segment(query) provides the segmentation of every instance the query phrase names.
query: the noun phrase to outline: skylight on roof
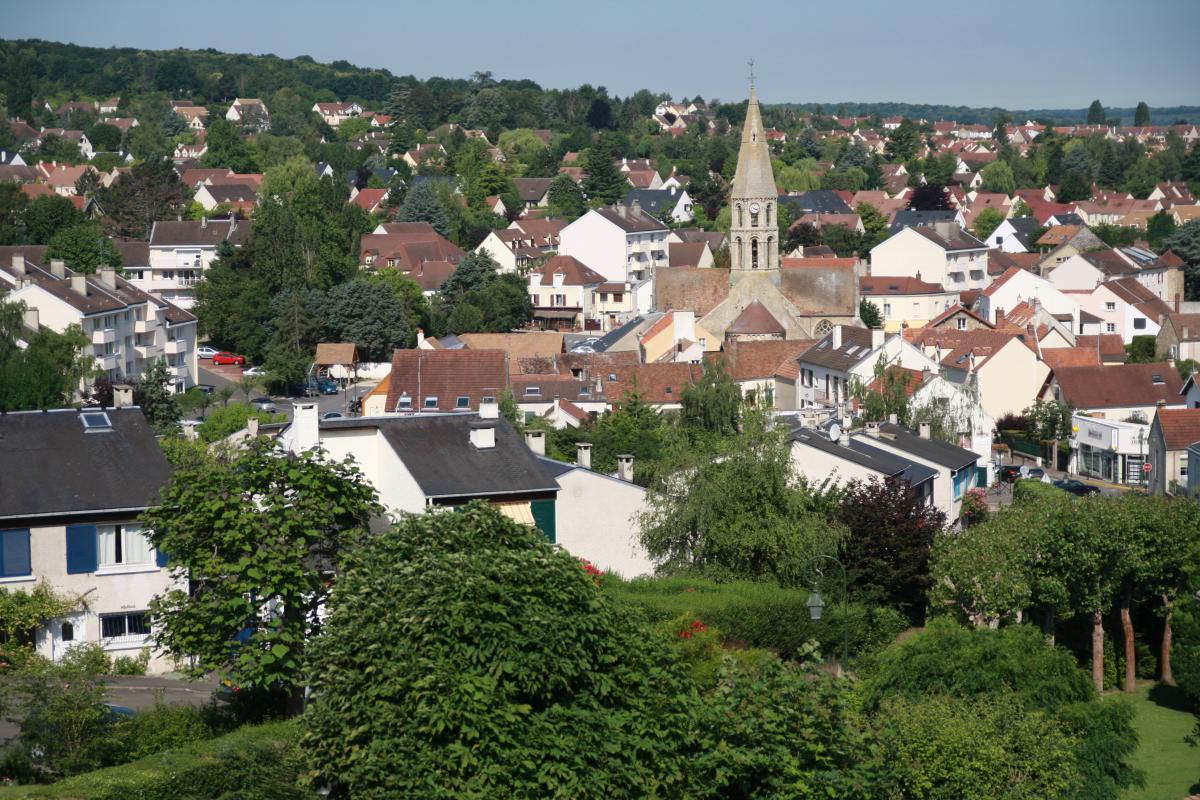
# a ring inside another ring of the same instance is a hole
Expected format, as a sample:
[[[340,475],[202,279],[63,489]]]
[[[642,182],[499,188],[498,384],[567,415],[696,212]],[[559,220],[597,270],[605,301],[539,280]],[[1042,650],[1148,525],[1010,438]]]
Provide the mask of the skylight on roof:
[[[1160,374],[1154,374],[1150,377],[1152,377],[1152,384],[1163,384],[1164,380]]]
[[[91,411],[81,413],[80,418],[86,432],[98,432],[112,429],[112,425],[107,413],[100,411]]]

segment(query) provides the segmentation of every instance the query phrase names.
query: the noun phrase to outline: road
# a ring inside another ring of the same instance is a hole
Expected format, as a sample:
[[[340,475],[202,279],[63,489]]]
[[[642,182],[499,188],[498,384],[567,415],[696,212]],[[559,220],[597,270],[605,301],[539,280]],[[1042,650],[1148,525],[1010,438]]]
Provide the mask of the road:
[[[199,367],[199,382],[217,387],[230,386],[235,390],[233,401],[242,401],[246,400],[237,384],[242,375],[242,368],[229,365],[214,366],[210,360],[201,360]],[[357,388],[351,387],[334,395],[322,395],[316,398],[320,414],[335,411],[346,414],[350,402],[356,396],[360,398],[376,385],[377,381],[360,381]],[[302,398],[290,398],[279,395],[270,395],[276,402],[279,412],[285,414],[290,421],[292,411],[292,404]],[[262,390],[256,390],[251,393],[251,398],[267,396]]]

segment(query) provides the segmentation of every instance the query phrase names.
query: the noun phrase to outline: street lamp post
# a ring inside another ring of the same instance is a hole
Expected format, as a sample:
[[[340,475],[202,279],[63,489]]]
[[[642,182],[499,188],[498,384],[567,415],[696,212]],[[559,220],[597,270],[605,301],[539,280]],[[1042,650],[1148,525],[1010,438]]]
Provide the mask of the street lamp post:
[[[816,577],[824,577],[819,568],[812,566],[821,560],[830,560],[840,569],[842,584],[843,634],[842,659],[842,665],[843,671],[848,671],[848,633],[849,629],[848,606],[848,585],[847,574],[844,564],[833,555],[818,555],[807,562],[806,568],[812,568],[815,573],[811,591],[806,603],[812,620],[821,620],[825,604],[818,590]]]

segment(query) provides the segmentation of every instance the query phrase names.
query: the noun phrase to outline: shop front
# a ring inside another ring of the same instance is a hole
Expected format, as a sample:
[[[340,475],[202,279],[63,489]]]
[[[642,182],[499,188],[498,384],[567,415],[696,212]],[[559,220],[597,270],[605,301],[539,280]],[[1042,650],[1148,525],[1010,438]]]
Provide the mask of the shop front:
[[[1072,419],[1071,460],[1069,469],[1072,473],[1117,484],[1138,485],[1145,482],[1143,465],[1146,461],[1146,450],[1149,425],[1098,419],[1076,414]]]

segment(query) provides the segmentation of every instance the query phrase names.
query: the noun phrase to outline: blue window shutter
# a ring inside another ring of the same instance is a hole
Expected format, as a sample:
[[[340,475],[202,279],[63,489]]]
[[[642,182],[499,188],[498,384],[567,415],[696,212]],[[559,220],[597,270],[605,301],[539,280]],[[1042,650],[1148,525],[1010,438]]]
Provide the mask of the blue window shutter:
[[[67,574],[89,573],[96,571],[98,561],[97,546],[97,531],[95,525],[85,524],[81,525],[68,525],[66,529],[67,559]]]
[[[156,565],[161,568],[168,567],[168,556],[162,549],[156,549]]]
[[[14,529],[0,532],[0,577],[10,577],[23,576],[31,574],[30,536],[30,529]]]

